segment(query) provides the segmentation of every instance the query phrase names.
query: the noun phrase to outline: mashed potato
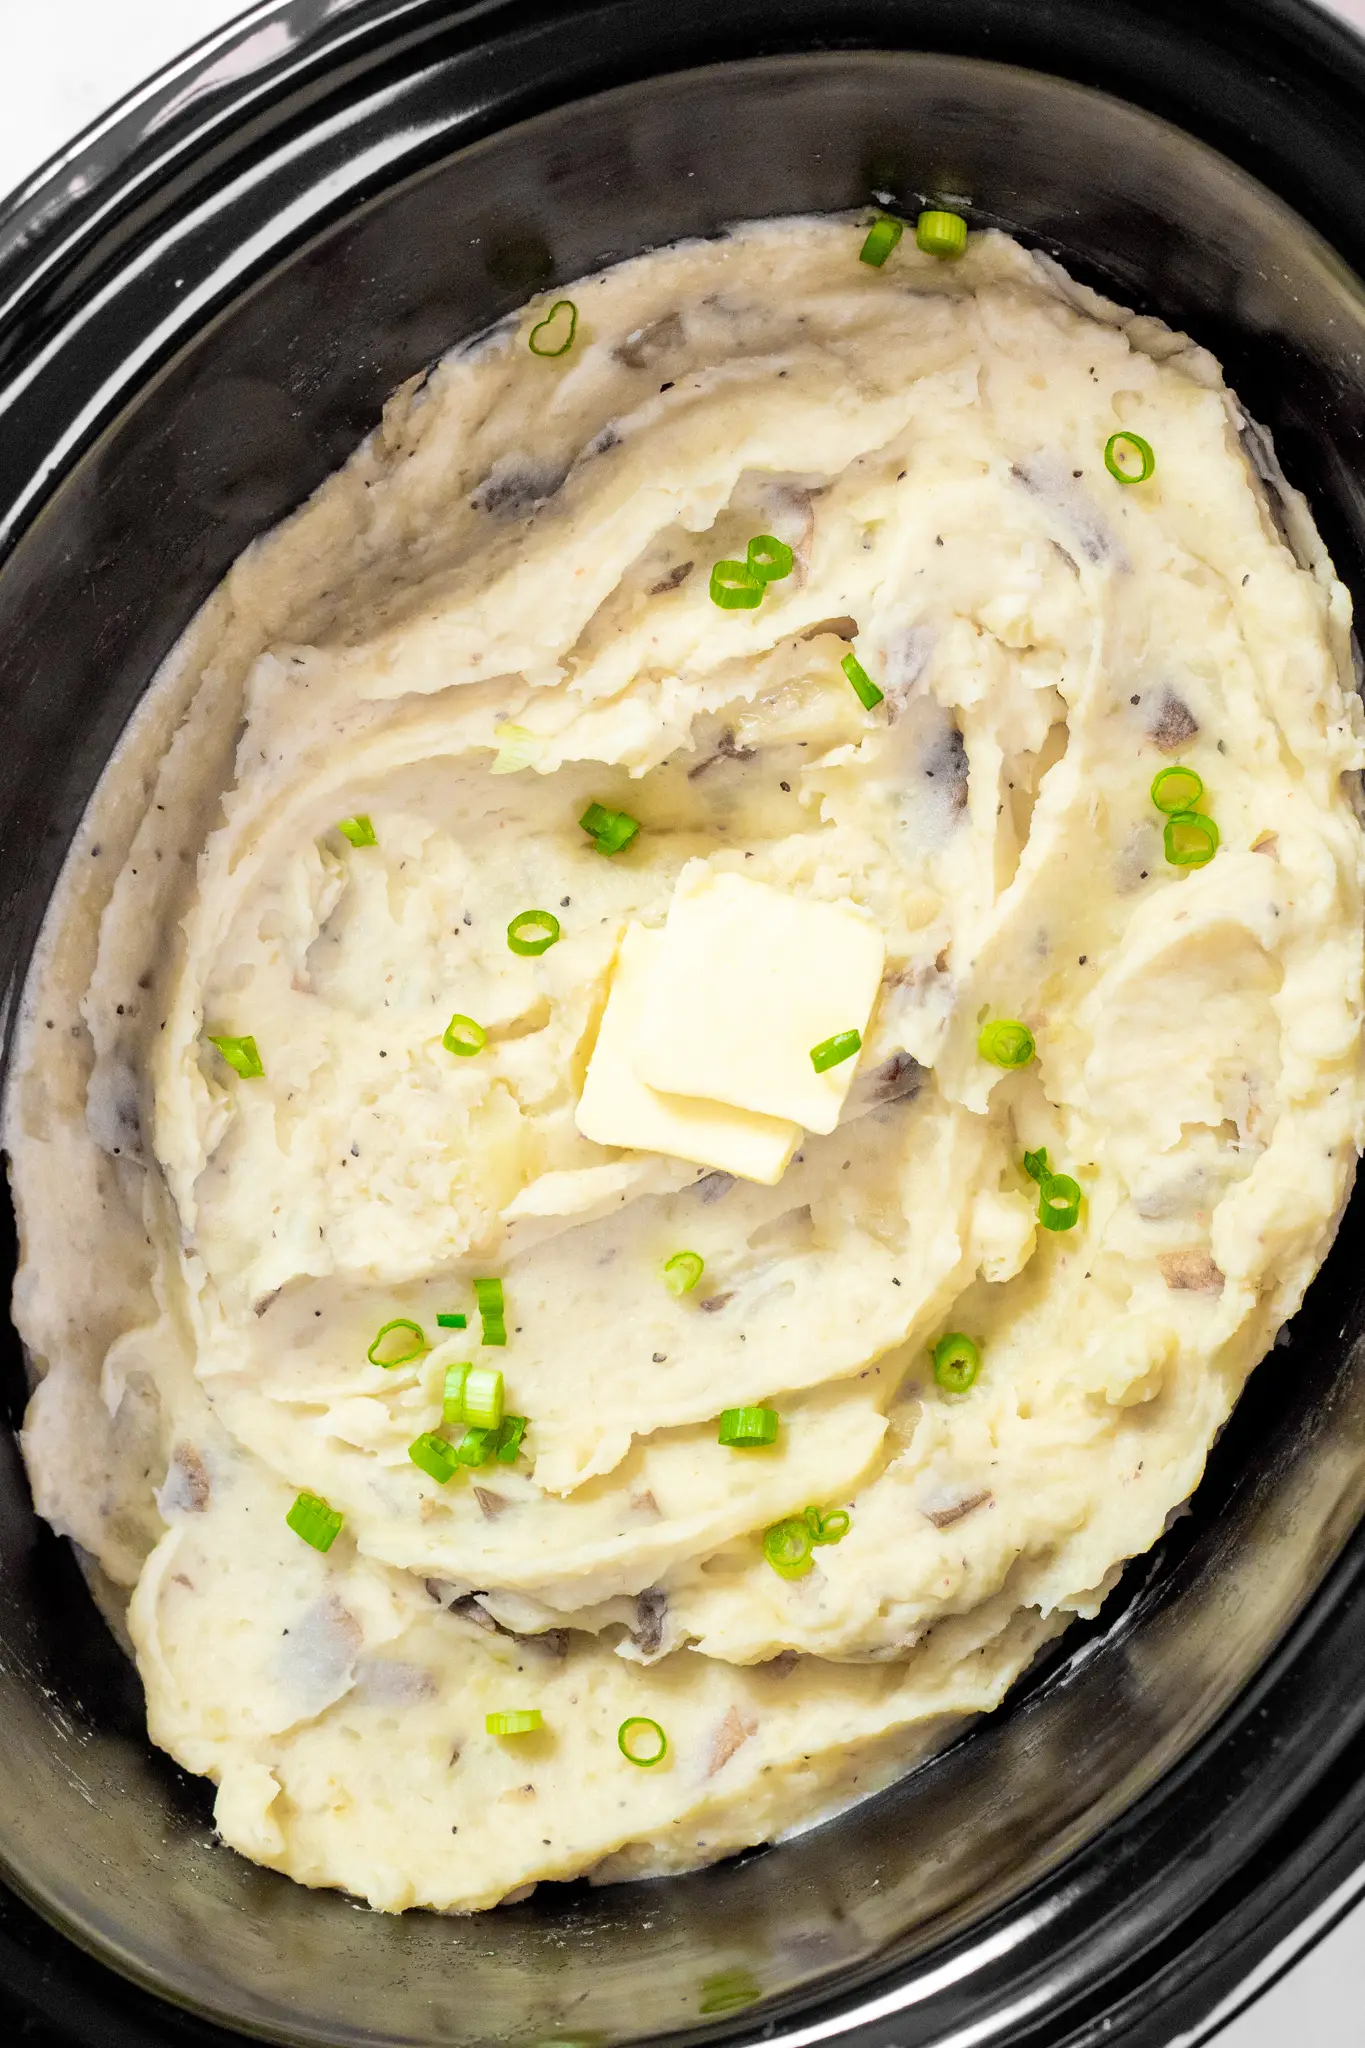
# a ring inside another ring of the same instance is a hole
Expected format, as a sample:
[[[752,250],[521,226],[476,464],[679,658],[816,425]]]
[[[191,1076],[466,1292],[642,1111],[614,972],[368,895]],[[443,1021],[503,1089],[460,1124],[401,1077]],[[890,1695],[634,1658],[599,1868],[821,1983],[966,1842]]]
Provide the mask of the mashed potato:
[[[218,1828],[245,1856],[390,1909],[487,1907],[542,1879],[675,1871],[774,1835],[873,1788],[1002,1695],[1050,1636],[1099,1602],[1197,1484],[1210,1443],[1330,1244],[1361,1140],[1362,837],[1352,794],[1363,755],[1345,596],[1299,502],[1202,350],[1097,298],[998,234],[944,263],[903,242],[881,269],[858,261],[861,228],[810,221],[761,225],[631,262],[537,304],[403,388],[348,466],[232,569],[150,691],[80,830],[30,980],[7,1118],[24,1253],[15,1306],[37,1379],[24,1440],[39,1509],[77,1542],[137,1653],[153,1740],[218,1785]]]

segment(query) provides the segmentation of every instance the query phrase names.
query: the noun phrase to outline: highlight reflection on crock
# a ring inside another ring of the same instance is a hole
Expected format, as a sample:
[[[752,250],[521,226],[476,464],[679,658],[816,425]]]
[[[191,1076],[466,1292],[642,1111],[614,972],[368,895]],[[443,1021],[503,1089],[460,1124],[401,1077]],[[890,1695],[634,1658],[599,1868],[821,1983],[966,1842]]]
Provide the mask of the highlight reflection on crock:
[[[1349,604],[1300,501],[1200,348],[1083,290],[1045,259],[945,216],[784,222],[665,250],[558,291],[402,388],[348,466],[239,562],[167,663],[96,796],[48,920],[7,1111],[24,1247],[16,1310],[39,1377],[24,1440],[40,1509],[81,1545],[144,1677],[152,1738],[217,1786],[218,1829],[243,1855],[388,1909],[489,1907],[545,1879],[679,1871],[811,1820],[887,1781],[1005,1689],[1073,1615],[1088,1615],[1197,1483],[1210,1441],[1324,1255],[1350,1184],[1362,1125],[1360,708],[1350,682]]]

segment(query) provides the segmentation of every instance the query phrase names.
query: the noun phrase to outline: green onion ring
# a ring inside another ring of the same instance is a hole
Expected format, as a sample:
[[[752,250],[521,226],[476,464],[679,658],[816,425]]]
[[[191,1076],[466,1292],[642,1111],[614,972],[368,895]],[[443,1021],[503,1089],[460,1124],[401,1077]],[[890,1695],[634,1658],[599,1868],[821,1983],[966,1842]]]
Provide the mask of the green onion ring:
[[[778,1412],[765,1404],[724,1410],[720,1418],[718,1432],[718,1443],[729,1448],[755,1448],[771,1446],[778,1436],[779,1421]]]
[[[554,303],[547,315],[531,329],[528,341],[530,352],[544,358],[556,358],[565,355],[574,343],[579,312],[574,302],[565,299]],[[545,335],[547,339],[559,316],[565,312],[569,315],[567,336],[559,346],[541,346],[536,338]]]
[[[470,1057],[482,1050],[487,1042],[487,1031],[473,1019],[457,1012],[451,1019],[443,1036],[442,1043],[446,1050],[459,1057]]]
[[[1150,790],[1151,799],[1157,810],[1167,815],[1193,811],[1204,792],[1202,778],[1191,768],[1181,763],[1162,768],[1153,779]]]
[[[869,711],[884,700],[884,693],[874,682],[851,651],[841,662],[842,670],[864,707]]]
[[[1219,830],[1213,818],[1193,812],[1178,812],[1168,817],[1163,834],[1164,853],[1168,864],[1179,867],[1201,867],[1213,859],[1220,842]]]
[[[446,1440],[434,1432],[424,1432],[408,1446],[408,1458],[419,1470],[442,1485],[448,1484],[458,1469],[459,1461],[454,1449]]]
[[[812,1065],[816,1073],[822,1073],[856,1055],[862,1046],[861,1035],[856,1029],[850,1029],[836,1034],[812,1048],[810,1054]]]
[[[558,941],[561,935],[560,923],[553,914],[544,910],[532,909],[518,913],[510,922],[507,928],[508,947],[513,953],[523,956],[538,956],[546,951]]]
[[[468,1422],[464,1404],[464,1388],[466,1379],[473,1368],[471,1362],[461,1361],[447,1364],[444,1375],[443,1388],[443,1422],[449,1425]]]
[[[1103,459],[1110,474],[1123,485],[1130,485],[1145,482],[1155,473],[1156,461],[1152,447],[1143,437],[1127,430],[1121,430],[1110,437],[1105,446]],[[1136,472],[1122,468],[1119,458],[1123,448],[1130,448],[1136,455],[1141,466]]]
[[[711,569],[709,589],[711,601],[722,609],[753,609],[761,604],[766,586],[764,580],[745,562],[729,559],[716,562]]]
[[[652,1768],[664,1759],[668,1751],[668,1740],[661,1725],[650,1717],[632,1716],[621,1722],[617,1736],[618,1747],[627,1761],[640,1768]],[[638,1753],[634,1745],[637,1739],[636,1730],[652,1739],[649,1754]]]
[[[792,573],[794,558],[792,547],[771,534],[761,534],[749,540],[747,552],[747,567],[763,584],[784,579]]]
[[[365,814],[357,814],[339,822],[337,829],[353,847],[365,847],[377,845],[377,837],[370,817]]]
[[[968,232],[966,222],[959,214],[939,209],[928,209],[919,214],[916,229],[916,242],[921,252],[942,258],[955,258],[961,256],[967,245]]]
[[[812,1532],[803,1518],[789,1518],[770,1526],[765,1532],[763,1540],[763,1554],[766,1561],[780,1576],[789,1579],[801,1578],[812,1569]]]
[[[904,223],[888,215],[882,214],[876,218],[870,227],[860,250],[860,261],[880,269],[899,242],[904,232]]]
[[[1068,1175],[1049,1174],[1041,1183],[1039,1197],[1039,1221],[1045,1229],[1056,1232],[1068,1230],[1077,1223],[1082,1199],[1082,1191],[1078,1183]]]
[[[621,852],[633,840],[640,830],[639,821],[626,812],[614,810],[593,800],[578,821],[580,826],[593,839],[597,852],[609,857]]]
[[[294,1533],[316,1550],[324,1554],[328,1551],[343,1526],[344,1517],[320,1497],[306,1491],[299,1493],[285,1517],[287,1525]]]
[[[945,1334],[931,1349],[934,1380],[939,1387],[950,1393],[963,1394],[969,1390],[979,1375],[981,1364],[979,1348],[969,1336],[959,1331]]]
[[[424,1354],[427,1348],[423,1327],[409,1318],[400,1317],[387,1322],[377,1333],[366,1355],[369,1362],[387,1370],[411,1363]],[[377,1354],[385,1338],[396,1329],[411,1333],[411,1342],[397,1355],[382,1358]]]
[[[255,1039],[250,1035],[238,1037],[218,1035],[209,1035],[209,1041],[218,1051],[226,1063],[243,1079],[263,1077],[265,1070]]]
[[[671,1294],[678,1297],[694,1289],[704,1272],[704,1260],[697,1252],[684,1250],[673,1254],[664,1262],[663,1271],[665,1284]]]
[[[505,1397],[503,1374],[499,1368],[471,1365],[463,1379],[462,1398],[465,1422],[482,1429],[497,1429],[503,1420]]]
[[[506,1737],[538,1732],[543,1726],[543,1717],[540,1709],[523,1710],[488,1713],[485,1718],[486,1732],[491,1735]]]
[[[1048,1154],[1045,1147],[1033,1152],[1026,1151],[1023,1156],[1023,1165],[1026,1172],[1034,1181],[1041,1185],[1049,1176]]]
[[[847,1534],[851,1524],[851,1517],[845,1509],[836,1509],[824,1513],[817,1507],[807,1507],[804,1518],[811,1534],[812,1543],[821,1546],[836,1544]]]
[[[1015,1070],[1034,1060],[1036,1049],[1033,1035],[1024,1023],[1011,1019],[993,1019],[983,1027],[978,1038],[978,1053],[982,1058],[1004,1070]]]

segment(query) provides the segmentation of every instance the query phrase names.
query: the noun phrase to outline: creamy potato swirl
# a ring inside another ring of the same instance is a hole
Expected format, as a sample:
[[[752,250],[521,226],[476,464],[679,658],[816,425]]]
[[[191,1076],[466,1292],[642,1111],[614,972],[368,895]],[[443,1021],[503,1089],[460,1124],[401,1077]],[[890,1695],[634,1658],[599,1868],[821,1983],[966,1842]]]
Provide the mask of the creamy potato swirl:
[[[24,1440],[39,1509],[77,1542],[138,1659],[154,1741],[218,1784],[218,1829],[243,1855],[385,1907],[483,1908],[543,1879],[681,1870],[805,1822],[877,1786],[1005,1692],[1048,1638],[1099,1603],[1197,1484],[1211,1440],[1325,1254],[1351,1183],[1362,1126],[1362,720],[1350,673],[1350,606],[1308,518],[1205,351],[1096,297],[996,233],[943,262],[904,242],[875,268],[848,221],[797,221],[663,250],[572,286],[573,340],[553,357],[527,345],[555,302],[543,300],[402,388],[347,467],[239,561],[168,662],[108,771],[71,854],[30,980],[6,1126],[24,1247],[15,1308],[38,1377]],[[762,885],[742,901],[844,907],[876,927],[885,963],[833,1130],[799,1130],[772,1185],[643,1144],[594,1142],[579,1126],[584,1085],[627,946],[657,957],[683,874]],[[444,1408],[449,1367],[497,1367],[523,1441],[444,1480],[409,1455],[418,1439],[463,1440]],[[1199,866],[1168,860],[1154,777],[1193,769],[1218,850]],[[791,566],[745,608],[715,602],[711,572],[766,535]],[[764,1534],[810,1511],[843,1532],[782,1573]],[[740,1406],[775,1410],[777,1441],[737,1451],[717,1424]],[[982,1057],[983,1026],[1022,1022],[1037,1054],[1011,1070]],[[528,908],[553,913],[559,937],[536,954],[509,948],[508,924]],[[605,853],[579,822],[593,803],[639,822],[627,846]],[[324,1552],[286,1520],[301,1491],[342,1519]],[[473,1281],[502,1282],[507,1343],[482,1345]],[[667,1738],[659,1763],[632,1763],[617,1734],[641,1717]],[[980,1370],[959,1392],[932,1347],[966,1333]],[[1049,1171],[1080,1191],[1070,1228],[1042,1228]],[[398,1366],[369,1356],[391,1322],[420,1333]],[[213,1042],[249,1037],[262,1071],[237,1072]],[[674,1294],[663,1269],[684,1248],[702,1275]],[[541,1726],[501,1736],[487,1717],[529,1709]],[[1156,466],[1140,484],[1114,472],[1145,444]],[[452,1015],[478,1025],[477,1051],[451,1049]]]

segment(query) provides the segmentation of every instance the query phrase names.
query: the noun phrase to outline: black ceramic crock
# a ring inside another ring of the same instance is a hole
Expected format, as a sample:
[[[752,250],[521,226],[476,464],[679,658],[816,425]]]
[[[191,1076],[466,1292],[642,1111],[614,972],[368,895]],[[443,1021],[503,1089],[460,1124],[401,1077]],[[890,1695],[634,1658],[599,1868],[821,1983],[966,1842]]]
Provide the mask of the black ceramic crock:
[[[1343,578],[1365,596],[1365,47],[1303,0],[604,0],[599,1],[296,0],[257,9],[144,89],[0,209],[0,974],[12,1004],[53,878],[92,786],[159,659],[246,542],[297,504],[372,426],[391,387],[543,285],[732,219],[962,194],[975,224],[1000,224],[1211,346],[1314,504]],[[207,1792],[147,1746],[135,1677],[103,1630],[66,1549],[36,1525],[8,1435],[0,1493],[0,1978],[14,2001],[6,2039],[117,2048],[266,2041],[338,2044],[606,2044],[660,2037],[892,2048],[1162,2048],[1199,2041],[1353,1899],[1365,1859],[1364,1194],[1285,1341],[1258,1370],[1186,1518],[1127,1575],[1102,1615],[945,1756],[876,1800],[805,1836],[680,1880],[610,1889],[563,1885],[481,1919],[385,1918],[253,1868],[214,1843]],[[11,1422],[25,1396],[18,1341],[5,1331],[2,1379]]]

